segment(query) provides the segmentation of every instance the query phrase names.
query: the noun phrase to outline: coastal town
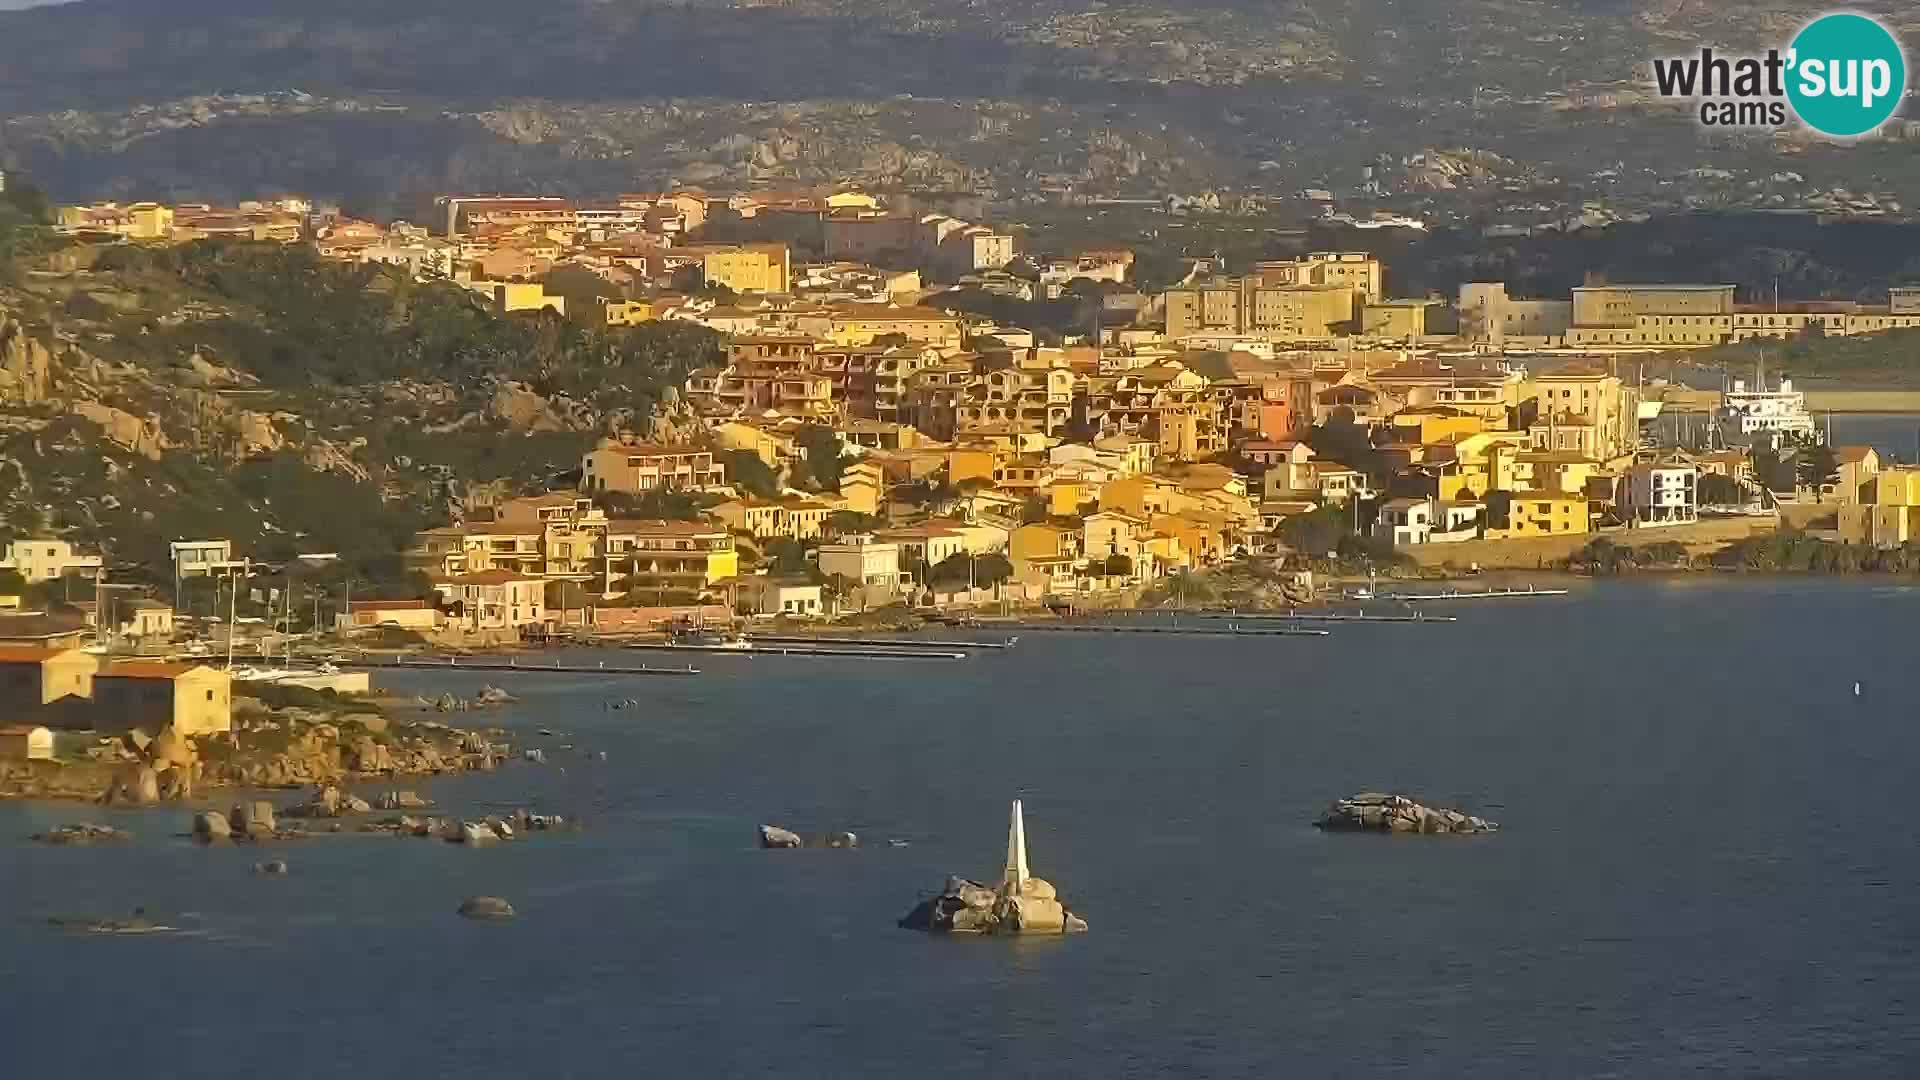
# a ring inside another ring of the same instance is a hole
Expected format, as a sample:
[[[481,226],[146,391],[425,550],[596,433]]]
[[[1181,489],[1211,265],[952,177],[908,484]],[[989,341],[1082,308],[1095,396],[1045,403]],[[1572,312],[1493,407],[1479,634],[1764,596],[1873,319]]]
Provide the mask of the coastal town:
[[[174,537],[168,566],[127,567],[58,535],[11,535],[0,555],[0,660],[23,718],[20,754],[44,753],[47,728],[92,726],[97,716],[195,735],[229,730],[236,679],[365,691],[366,676],[292,671],[293,654],[373,642],[469,650],[620,636],[748,646],[735,627],[853,620],[862,625],[1175,604],[1195,579],[1250,567],[1290,577],[1289,605],[1337,597],[1339,574],[1437,575],[1564,565],[1596,541],[1704,548],[1791,520],[1854,546],[1898,548],[1920,532],[1920,469],[1865,446],[1832,446],[1790,378],[1721,373],[1718,388],[1673,377],[1688,352],[1742,342],[1878,334],[1920,326],[1920,288],[1892,288],[1884,304],[1749,302],[1730,284],[1591,282],[1564,298],[1515,298],[1501,282],[1468,283],[1455,298],[1394,296],[1391,266],[1366,251],[1310,251],[1233,268],[1194,258],[1175,283],[1141,293],[1127,248],[1027,251],[1022,226],[986,224],[964,197],[888,197],[843,189],[629,194],[598,203],[543,196],[446,196],[432,226],[358,221],[300,198],[217,206],[140,202],[58,207],[55,230],[81,244],[162,248],[191,243],[310,245],[323,258],[464,290],[499,319],[578,319],[603,328],[688,323],[719,333],[724,349],[627,426],[599,432],[577,459],[551,461],[552,485],[469,500],[414,537],[405,557],[413,588],[355,593],[324,551],[277,563],[221,537]],[[1044,332],[982,315],[964,299],[1091,300],[1092,325]]]

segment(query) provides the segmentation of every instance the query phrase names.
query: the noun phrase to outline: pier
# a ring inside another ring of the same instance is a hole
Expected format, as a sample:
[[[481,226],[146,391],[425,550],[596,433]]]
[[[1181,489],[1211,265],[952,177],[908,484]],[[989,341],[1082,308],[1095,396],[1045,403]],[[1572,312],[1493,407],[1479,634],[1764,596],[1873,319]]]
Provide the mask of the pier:
[[[1017,637],[998,642],[980,641],[915,639],[907,638],[860,638],[813,634],[755,634],[749,634],[749,640],[757,648],[763,643],[815,645],[913,649],[971,650],[975,649],[996,650],[1010,649],[1017,641]]]
[[[1277,637],[1322,637],[1330,635],[1329,630],[1306,628],[1260,628],[1256,629],[1193,627],[1175,625],[1161,626],[1126,626],[1114,624],[1029,624],[1019,624],[1022,631],[1092,633],[1183,635],[1188,636]]]
[[[1277,622],[1372,623],[1427,623],[1442,624],[1459,622],[1458,616],[1440,615],[1428,615],[1418,612],[1403,614],[1331,613],[1229,612],[1208,611],[1186,613],[1192,617],[1213,620],[1231,620]]]
[[[1377,598],[1384,601],[1441,601],[1450,600],[1528,598],[1569,595],[1569,590],[1562,588],[1537,588],[1530,586],[1524,589],[1502,588],[1469,591],[1451,590],[1437,593],[1421,594],[1410,594],[1394,593],[1382,594]]]
[[[700,674],[700,670],[690,665],[680,668],[616,666],[601,664],[564,664],[557,661],[545,664],[521,664],[515,659],[463,659],[459,657],[419,657],[388,660],[363,659],[335,662],[335,667],[384,670],[448,670],[525,673],[530,674],[574,674],[636,676],[691,676]]]
[[[760,643],[763,639],[755,639],[745,646],[681,644],[638,642],[623,644],[622,648],[632,650],[696,653],[751,658],[755,656],[830,657],[857,659],[929,660],[962,660],[968,658],[969,653],[956,651],[936,651],[929,649],[897,649],[861,648],[835,649],[812,646]]]

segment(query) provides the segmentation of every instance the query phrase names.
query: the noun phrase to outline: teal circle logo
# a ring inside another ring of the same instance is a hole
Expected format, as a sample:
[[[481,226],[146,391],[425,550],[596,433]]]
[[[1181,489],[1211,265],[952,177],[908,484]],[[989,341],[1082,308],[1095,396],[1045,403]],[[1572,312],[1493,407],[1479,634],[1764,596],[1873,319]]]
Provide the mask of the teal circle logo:
[[[1903,51],[1892,33],[1874,19],[1850,12],[1822,16],[1802,29],[1792,42],[1786,95],[1799,118],[1814,130],[1834,137],[1857,137],[1875,130],[1895,113],[1905,95],[1907,73]]]

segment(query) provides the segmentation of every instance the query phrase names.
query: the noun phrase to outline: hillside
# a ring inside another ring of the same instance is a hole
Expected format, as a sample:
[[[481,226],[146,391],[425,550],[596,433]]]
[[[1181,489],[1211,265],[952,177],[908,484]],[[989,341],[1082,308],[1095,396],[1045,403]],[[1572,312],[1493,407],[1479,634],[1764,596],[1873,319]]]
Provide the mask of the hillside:
[[[360,209],[404,214],[433,193],[454,189],[523,188],[605,193],[649,184],[856,180],[877,186],[962,187],[1020,197],[1045,188],[1129,195],[1222,187],[1281,191],[1359,184],[1360,168],[1442,146],[1495,152],[1511,165],[1467,184],[1417,171],[1392,183],[1402,194],[1477,186],[1489,192],[1571,183],[1581,192],[1672,199],[1660,182],[1705,166],[1745,174],[1778,157],[1763,141],[1703,141],[1687,116],[1624,105],[1587,106],[1638,80],[1648,58],[1710,42],[1728,47],[1781,40],[1817,5],[1791,0],[1729,8],[1693,0],[1431,0],[1215,0],[1106,3],[918,0],[878,8],[837,0],[757,4],[580,0],[517,6],[497,1],[88,0],[0,17],[0,167],[21,168],[73,195],[232,198],[286,188],[346,199]],[[1910,154],[1866,168],[1834,147],[1809,147],[1794,168],[1815,183],[1873,180],[1902,192],[1917,186]]]
[[[169,250],[69,248],[23,262],[0,288],[0,538],[47,530],[100,546],[133,574],[164,575],[168,540],[223,535],[254,556],[277,561],[298,552],[339,552],[360,580],[398,580],[399,555],[416,529],[441,522],[462,499],[490,490],[516,490],[572,468],[598,431],[646,424],[660,391],[715,354],[716,336],[698,327],[655,325],[627,330],[595,330],[551,316],[497,318],[453,285],[420,285],[388,273],[320,262],[307,248],[195,245]]]

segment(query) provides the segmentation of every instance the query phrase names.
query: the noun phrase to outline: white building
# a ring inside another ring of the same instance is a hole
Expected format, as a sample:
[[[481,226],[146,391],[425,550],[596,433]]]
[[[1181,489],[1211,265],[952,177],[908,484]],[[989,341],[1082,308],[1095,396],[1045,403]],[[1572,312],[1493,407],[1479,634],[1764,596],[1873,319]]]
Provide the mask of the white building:
[[[234,566],[231,540],[175,541],[169,544],[176,578],[213,575]]]
[[[912,576],[900,570],[900,546],[894,543],[880,542],[868,533],[844,537],[840,543],[824,544],[818,550],[818,565],[821,572],[829,577],[838,576],[858,587],[866,603],[885,603],[913,587]]]
[[[1697,520],[1697,500],[1698,470],[1694,465],[1676,462],[1639,463],[1631,467],[1623,479],[1619,499],[1621,508],[1631,521],[1640,526],[1692,523]]]
[[[1382,535],[1389,536],[1395,546],[1402,546],[1427,543],[1434,526],[1433,500],[1424,498],[1397,498],[1387,501],[1379,510],[1377,521]]]
[[[809,582],[804,579],[785,579],[760,576],[742,577],[738,595],[740,604],[747,614],[765,616],[783,615],[794,618],[813,618],[825,614],[821,586]]]
[[[0,560],[0,569],[12,569],[19,573],[26,583],[33,584],[60,579],[71,574],[81,574],[97,578],[104,564],[101,556],[77,554],[70,542],[48,539],[27,539],[8,543]]]

